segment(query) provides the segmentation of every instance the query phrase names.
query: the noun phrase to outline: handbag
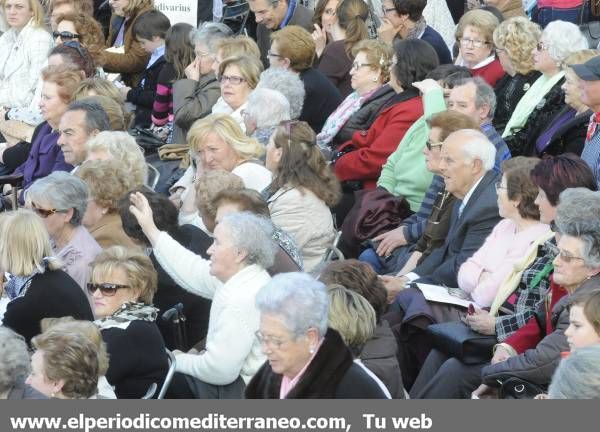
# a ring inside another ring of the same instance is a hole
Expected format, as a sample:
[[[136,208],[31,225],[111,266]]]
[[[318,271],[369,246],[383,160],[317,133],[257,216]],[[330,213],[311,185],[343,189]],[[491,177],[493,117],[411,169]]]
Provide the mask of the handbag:
[[[151,130],[137,126],[132,129],[129,132],[135,139],[137,143],[143,150],[145,155],[156,153],[161,146],[165,145],[165,142],[161,138],[154,134]]]
[[[579,28],[588,41],[589,47],[593,49],[597,48],[600,42],[600,21],[598,21],[598,17],[600,17],[600,0],[587,0],[582,3],[579,22]],[[587,13],[585,13],[589,11],[589,17]]]
[[[492,335],[484,335],[473,330],[462,322],[456,321],[443,323],[433,324],[428,327],[427,331],[431,337],[433,346],[448,355],[456,358],[467,364],[479,364],[489,361],[493,355],[493,348],[497,341],[496,337]]]
[[[532,399],[539,394],[546,393],[545,389],[538,385],[517,377],[510,377],[501,383],[499,394],[499,399]]]

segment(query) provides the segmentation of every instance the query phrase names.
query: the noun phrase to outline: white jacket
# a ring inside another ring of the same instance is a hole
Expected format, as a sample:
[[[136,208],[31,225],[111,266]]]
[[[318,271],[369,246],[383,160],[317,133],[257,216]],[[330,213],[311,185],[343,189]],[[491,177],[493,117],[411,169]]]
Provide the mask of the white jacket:
[[[304,269],[308,272],[314,269],[321,261],[328,247],[332,244],[335,234],[332,214],[327,205],[310,190],[294,188],[282,188],[275,192],[268,201],[272,222],[292,236],[301,251],[304,263]]]
[[[162,231],[153,250],[155,256],[162,267],[173,279],[177,284],[192,293],[212,300],[205,351],[200,354],[182,354],[177,356],[176,370],[194,377],[204,382],[215,385],[226,385],[232,383],[240,376],[247,384],[266,360],[255,334],[259,327],[260,316],[255,304],[257,291],[270,281],[270,275],[258,265],[251,265],[238,272],[224,284],[209,274],[210,262],[183,247],[166,233]]]
[[[48,54],[53,46],[52,36],[45,29],[34,26],[32,20],[17,34],[13,28],[0,36],[0,106],[6,106],[12,108],[27,108],[33,99],[38,82],[41,78],[41,71],[47,59]]]

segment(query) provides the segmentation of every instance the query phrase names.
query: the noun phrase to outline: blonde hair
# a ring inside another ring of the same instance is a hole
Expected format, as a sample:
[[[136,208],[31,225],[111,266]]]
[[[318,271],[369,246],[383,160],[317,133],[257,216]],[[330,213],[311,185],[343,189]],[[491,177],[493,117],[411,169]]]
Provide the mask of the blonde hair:
[[[246,136],[236,121],[231,116],[224,114],[212,114],[194,122],[188,133],[187,138],[191,150],[199,152],[204,145],[205,140],[209,134],[214,133],[234,149],[240,159],[246,161],[258,158],[264,154],[265,148],[256,139]]]
[[[91,198],[101,207],[109,210],[109,212],[115,212],[118,208],[118,201],[130,190],[137,186],[133,184],[132,177],[130,172],[123,163],[118,160],[94,160],[84,162],[76,172],[76,175],[82,179],[88,186]]]
[[[542,32],[540,26],[523,17],[514,17],[502,22],[493,32],[493,41],[496,46],[505,50],[516,72],[522,74],[526,74],[533,70],[533,57],[531,53],[536,46],[541,37]]]
[[[120,246],[114,246],[106,249],[97,256],[91,264],[92,269],[91,276],[91,281],[95,283],[103,282],[104,278],[118,269],[122,270],[125,274],[129,285],[134,292],[138,294],[138,300],[148,305],[152,304],[153,297],[157,290],[157,274],[151,260],[144,253]]]
[[[81,81],[75,91],[73,97],[76,100],[86,97],[92,96],[89,92],[93,92],[99,95],[108,97],[119,103],[123,104],[123,99],[115,85],[107,79],[96,77],[90,77]]]
[[[125,132],[119,131],[102,131],[88,141],[87,146],[88,154],[95,152],[106,152],[116,161],[121,161],[127,168],[127,175],[130,179],[131,185],[131,189],[145,184],[147,178],[148,168],[142,151],[132,136]]]
[[[316,55],[316,45],[310,33],[302,27],[295,25],[288,25],[282,29],[272,33],[270,36],[272,43],[277,42],[279,53],[283,58],[288,58],[290,62],[290,68],[296,72],[301,72],[312,67],[314,59]]]
[[[460,19],[456,29],[455,35],[457,40],[463,36],[463,33],[467,26],[472,26],[478,30],[487,43],[493,43],[493,34],[495,30],[499,25],[499,21],[497,17],[490,12],[480,9],[474,9],[465,13]]]
[[[330,302],[329,311],[329,326],[337,331],[356,357],[358,357],[367,341],[372,338],[375,331],[376,323],[376,315],[372,306],[363,296],[340,285],[336,284],[328,286],[328,293]]]
[[[49,235],[43,222],[34,212],[26,209],[7,212],[0,214],[0,269],[14,275],[21,276],[29,275],[38,269],[44,258],[49,258],[48,265],[50,270],[60,269],[62,264],[57,258],[52,257],[52,250]]]
[[[355,58],[361,51],[365,54],[367,61],[371,66],[368,66],[373,70],[379,70],[382,84],[389,81],[390,73],[390,69],[392,65],[393,50],[389,45],[377,40],[366,39],[359,42],[352,47],[352,54]]]
[[[237,66],[240,71],[240,73],[250,88],[255,89],[260,78],[260,75],[263,70],[263,66],[259,59],[252,56],[243,55],[241,56],[234,56],[225,58],[219,65],[219,76],[222,76],[226,68],[232,65]]]
[[[583,49],[585,50],[580,50],[573,53],[566,58],[563,63],[563,68],[567,68],[574,65],[586,63],[589,60],[600,55],[600,51],[596,49]]]
[[[35,26],[39,28],[45,28],[45,13],[44,9],[39,1],[40,0],[27,0],[29,8],[33,14],[32,19]],[[4,8],[7,0],[0,0],[0,7]],[[3,19],[7,25],[6,18],[3,13]]]
[[[234,37],[224,38],[217,41],[214,46],[214,52],[216,53],[220,52],[222,60],[228,57],[245,55],[260,59],[260,50],[256,42],[251,37],[239,35]]]
[[[217,210],[214,200],[222,191],[232,191],[244,189],[244,184],[241,178],[234,174],[221,169],[206,171],[198,179],[196,185],[196,202],[198,209],[203,217],[209,218],[211,222],[215,219]]]

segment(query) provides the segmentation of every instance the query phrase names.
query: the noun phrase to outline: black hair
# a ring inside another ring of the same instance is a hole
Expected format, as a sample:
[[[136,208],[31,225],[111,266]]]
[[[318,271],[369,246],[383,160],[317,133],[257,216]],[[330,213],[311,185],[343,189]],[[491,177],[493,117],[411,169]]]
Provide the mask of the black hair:
[[[428,42],[418,39],[409,39],[407,40],[395,39],[393,46],[397,62],[392,69],[395,77],[404,89],[412,88],[412,83],[423,80],[432,70],[439,66],[439,61],[437,53],[434,49]]]
[[[171,26],[169,18],[161,12],[157,10],[151,10],[144,13],[136,19],[133,28],[133,33],[137,39],[145,39],[151,41],[154,37],[158,37],[164,40],[167,32]]]
[[[73,101],[68,107],[66,111],[81,111],[85,112],[85,120],[86,130],[88,134],[95,130],[102,131],[110,131],[111,127],[108,115],[101,105],[91,100],[88,100],[84,99]]]
[[[420,20],[422,16],[423,11],[427,4],[427,0],[394,0],[392,1],[398,15],[407,15],[411,21],[416,22]]]

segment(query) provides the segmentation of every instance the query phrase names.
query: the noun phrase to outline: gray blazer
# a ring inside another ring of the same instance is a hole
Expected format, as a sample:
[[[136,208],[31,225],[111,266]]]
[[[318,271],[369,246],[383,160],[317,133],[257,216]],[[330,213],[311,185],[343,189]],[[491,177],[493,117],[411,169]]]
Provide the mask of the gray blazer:
[[[420,276],[418,282],[437,284],[441,284],[451,287],[458,287],[457,276],[460,266],[480,248],[494,227],[501,219],[498,212],[497,195],[494,184],[501,177],[493,170],[486,173],[468,201],[459,219],[458,212],[462,201],[456,201],[452,213],[449,231],[444,245],[436,249],[419,265],[413,271]]]

